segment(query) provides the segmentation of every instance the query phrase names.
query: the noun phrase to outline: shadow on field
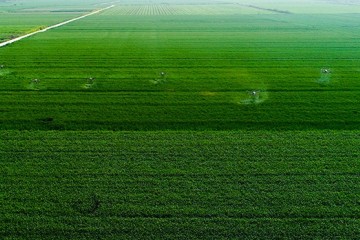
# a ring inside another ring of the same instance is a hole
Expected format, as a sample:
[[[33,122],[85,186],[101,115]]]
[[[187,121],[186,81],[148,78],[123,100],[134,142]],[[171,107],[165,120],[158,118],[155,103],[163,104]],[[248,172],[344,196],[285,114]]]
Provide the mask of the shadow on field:
[[[99,196],[96,194],[94,193],[87,196],[80,196],[82,197],[78,199],[73,202],[72,207],[74,210],[82,214],[95,214],[101,206],[101,202]]]
[[[0,77],[3,77],[8,75],[12,73],[11,72],[9,69],[6,69],[0,68]]]

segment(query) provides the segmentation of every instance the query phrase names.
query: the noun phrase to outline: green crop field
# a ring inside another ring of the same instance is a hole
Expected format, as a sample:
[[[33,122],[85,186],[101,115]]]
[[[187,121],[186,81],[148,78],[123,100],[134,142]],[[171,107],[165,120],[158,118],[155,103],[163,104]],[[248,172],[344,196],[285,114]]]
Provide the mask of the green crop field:
[[[114,4],[112,8],[0,48],[0,239],[312,239],[357,239],[360,234],[360,2],[353,0],[275,1],[256,0],[208,1],[107,1],[95,0],[50,1],[0,0],[0,42],[62,22]]]
[[[321,238],[328,239],[339,237],[353,239],[360,234],[359,206],[360,186],[359,170],[360,166],[359,157],[360,131],[293,131],[279,132],[270,131],[202,132],[87,132],[74,131],[56,132],[35,131],[28,132],[2,131],[0,135],[3,141],[1,148],[1,201],[6,203],[2,208],[1,235],[6,239],[38,239],[42,238],[55,239],[122,239],[126,238],[139,239],[178,239],[201,238],[209,239],[242,238]]]
[[[87,5],[81,4],[81,2],[71,1],[65,4],[55,0],[37,0],[36,2],[23,0],[0,0],[0,42],[14,38],[22,35],[25,33],[29,33],[40,29],[47,26],[56,24],[63,21],[70,19],[96,8],[89,0]]]

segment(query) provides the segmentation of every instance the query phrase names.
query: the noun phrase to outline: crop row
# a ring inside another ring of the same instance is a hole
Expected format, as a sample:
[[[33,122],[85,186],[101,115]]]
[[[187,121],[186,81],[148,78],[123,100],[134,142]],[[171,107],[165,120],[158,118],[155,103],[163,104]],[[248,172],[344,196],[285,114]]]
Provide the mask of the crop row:
[[[250,8],[234,4],[209,4],[203,5],[199,4],[189,5],[183,4],[179,5],[173,4],[158,4],[146,5],[142,4],[140,5],[120,5],[113,9],[102,14],[105,15],[141,15],[148,16],[153,15],[157,16],[176,15],[221,15],[244,14],[250,14],[257,13],[263,11],[256,11]]]
[[[93,129],[126,130],[205,129],[318,129],[358,129],[359,124],[358,99],[358,92],[305,92],[301,93],[285,92],[260,92],[258,97],[254,97],[245,90],[238,92],[219,92],[209,91],[187,92],[128,92],[124,91],[106,92],[46,91],[34,91],[10,92],[2,92],[1,98],[0,119],[2,129],[60,129],[75,130],[79,129],[88,130]]]

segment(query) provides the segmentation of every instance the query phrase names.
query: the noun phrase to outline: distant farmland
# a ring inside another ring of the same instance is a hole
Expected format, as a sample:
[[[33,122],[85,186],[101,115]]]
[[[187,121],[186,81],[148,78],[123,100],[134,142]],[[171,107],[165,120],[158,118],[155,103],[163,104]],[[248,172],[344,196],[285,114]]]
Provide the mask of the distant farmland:
[[[359,237],[360,129],[360,6],[346,2],[308,1],[308,8],[292,3],[273,3],[257,0],[210,3],[170,2],[146,4],[140,1],[116,3],[114,8],[23,40],[0,49],[0,170],[2,177],[0,181],[0,238],[9,239],[160,239],[240,239],[267,238],[330,239],[334,238],[353,239]],[[109,6],[98,0],[86,2],[76,1],[67,4],[56,2],[0,1],[0,42]]]
[[[48,129],[91,130],[95,129],[118,130],[183,130],[300,129],[358,129],[360,118],[358,110],[360,84],[358,80],[360,73],[358,33],[352,29],[360,20],[358,15],[350,14],[346,15],[262,14],[212,15],[202,8],[197,9],[205,15],[156,15],[150,16],[117,14],[125,10],[119,6],[108,11],[18,43],[1,50],[1,61],[6,67],[1,75],[2,91],[0,98],[2,102],[0,120],[2,130],[11,129]],[[329,68],[333,72],[323,78],[321,68]],[[47,118],[54,118],[52,123],[40,121]],[[154,11],[160,7],[145,7]],[[36,84],[32,83],[35,78],[41,81]],[[342,26],[344,21],[347,25],[346,29]],[[257,90],[257,96],[250,95]],[[159,76],[164,71],[167,76]],[[194,5],[188,9],[196,9]]]

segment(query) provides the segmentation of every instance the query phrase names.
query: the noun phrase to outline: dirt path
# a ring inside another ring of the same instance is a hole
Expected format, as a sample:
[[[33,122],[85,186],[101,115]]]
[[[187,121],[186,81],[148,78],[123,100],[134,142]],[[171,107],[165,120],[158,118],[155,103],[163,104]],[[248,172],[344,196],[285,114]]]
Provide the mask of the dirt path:
[[[25,38],[29,37],[38,33],[45,32],[51,29],[53,29],[67,24],[81,19],[89,16],[95,14],[99,13],[103,11],[111,8],[115,6],[116,5],[111,5],[111,6],[97,10],[88,14],[65,21],[48,27],[31,33],[21,36],[5,42],[0,43],[0,47],[4,47],[5,46],[21,40]]]

